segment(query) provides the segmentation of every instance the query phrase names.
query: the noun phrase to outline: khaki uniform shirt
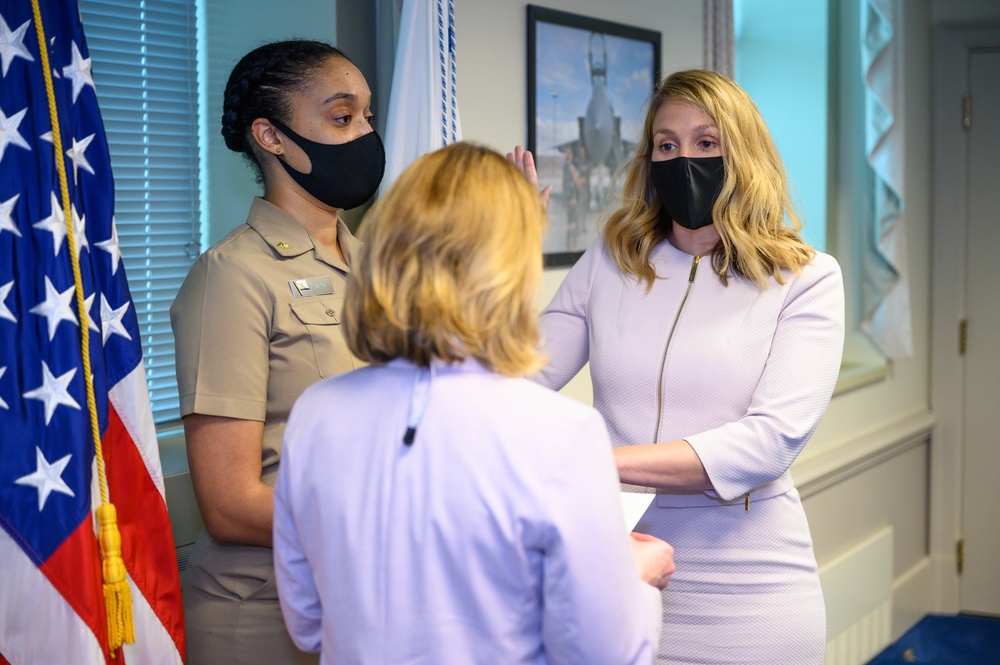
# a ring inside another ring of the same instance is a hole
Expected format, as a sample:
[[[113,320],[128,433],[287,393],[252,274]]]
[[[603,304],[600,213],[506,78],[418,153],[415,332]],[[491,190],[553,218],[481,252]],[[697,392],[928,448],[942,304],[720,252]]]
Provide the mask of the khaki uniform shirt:
[[[196,413],[264,422],[262,481],[273,486],[286,420],[294,402],[306,387],[322,379],[351,370],[363,364],[350,354],[340,326],[346,276],[359,244],[342,221],[338,219],[338,237],[347,265],[314,238],[286,212],[261,198],[254,198],[246,223],[236,228],[195,262],[170,310],[176,348],[177,375],[181,415]]]

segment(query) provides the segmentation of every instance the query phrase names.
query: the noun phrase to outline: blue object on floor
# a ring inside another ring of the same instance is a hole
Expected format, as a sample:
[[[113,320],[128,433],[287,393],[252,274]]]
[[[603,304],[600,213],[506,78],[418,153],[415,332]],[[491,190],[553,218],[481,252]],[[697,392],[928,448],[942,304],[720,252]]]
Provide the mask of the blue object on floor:
[[[967,615],[927,615],[895,642],[870,661],[868,665],[893,665],[914,663],[924,665],[981,665],[1000,664],[1000,618],[990,618]]]

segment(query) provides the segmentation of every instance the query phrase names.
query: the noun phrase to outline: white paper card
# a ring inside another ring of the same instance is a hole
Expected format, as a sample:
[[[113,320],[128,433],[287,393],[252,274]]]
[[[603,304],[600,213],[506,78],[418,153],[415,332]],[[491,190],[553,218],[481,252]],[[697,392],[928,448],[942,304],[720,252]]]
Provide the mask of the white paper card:
[[[652,502],[656,495],[655,493],[647,493],[629,492],[621,491],[620,495],[625,522],[627,529],[631,532]]]

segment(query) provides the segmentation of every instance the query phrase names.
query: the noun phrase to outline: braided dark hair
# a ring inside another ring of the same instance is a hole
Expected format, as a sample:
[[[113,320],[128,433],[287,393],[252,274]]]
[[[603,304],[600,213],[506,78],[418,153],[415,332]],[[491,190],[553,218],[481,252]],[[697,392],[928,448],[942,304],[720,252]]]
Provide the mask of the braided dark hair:
[[[271,118],[287,124],[289,117],[288,92],[307,86],[309,75],[322,66],[328,58],[335,56],[351,61],[343,52],[324,42],[307,40],[289,40],[264,44],[245,55],[233,68],[225,88],[223,106],[221,133],[229,149],[242,154],[257,172],[257,181],[262,182],[262,171],[253,147],[250,131],[251,123],[258,118]]]

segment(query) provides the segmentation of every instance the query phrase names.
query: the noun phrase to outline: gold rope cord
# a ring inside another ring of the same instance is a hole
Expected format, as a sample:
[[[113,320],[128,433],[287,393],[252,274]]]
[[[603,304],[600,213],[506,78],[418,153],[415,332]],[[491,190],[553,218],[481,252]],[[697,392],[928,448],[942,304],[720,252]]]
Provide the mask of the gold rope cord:
[[[90,360],[89,327],[89,314],[86,310],[81,273],[73,224],[71,204],[50,64],[39,0],[31,0],[51,123],[56,166],[59,180],[61,200],[67,232],[67,240],[74,279],[76,300],[79,317],[83,371],[92,436],[94,441],[101,503],[97,510],[102,561],[103,585],[108,627],[109,649],[113,658],[123,643],[135,643],[131,593],[121,552],[121,536],[117,525],[116,508],[109,502],[105,465],[102,448]]]

